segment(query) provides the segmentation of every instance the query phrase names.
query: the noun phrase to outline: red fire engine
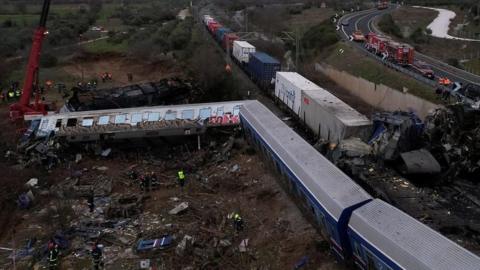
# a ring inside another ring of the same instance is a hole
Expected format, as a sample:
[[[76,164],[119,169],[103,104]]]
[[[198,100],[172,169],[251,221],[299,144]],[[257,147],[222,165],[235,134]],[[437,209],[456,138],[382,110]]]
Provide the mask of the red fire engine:
[[[368,50],[377,54],[380,55],[386,51],[386,47],[389,40],[388,38],[381,36],[378,35],[374,33],[369,33],[367,36],[366,43],[365,45],[367,49]]]
[[[388,4],[389,4],[387,0],[381,0],[377,2],[377,9],[380,10],[386,9],[388,8]]]
[[[386,37],[380,36],[374,33],[368,33],[366,43],[365,45],[368,50],[380,56],[389,61],[403,66],[412,65],[414,61],[414,48],[407,44],[399,43],[392,40]]]
[[[403,66],[412,65],[414,60],[414,48],[407,44],[402,44],[397,42],[391,41],[390,40],[387,44],[386,49],[388,59],[393,62]]]

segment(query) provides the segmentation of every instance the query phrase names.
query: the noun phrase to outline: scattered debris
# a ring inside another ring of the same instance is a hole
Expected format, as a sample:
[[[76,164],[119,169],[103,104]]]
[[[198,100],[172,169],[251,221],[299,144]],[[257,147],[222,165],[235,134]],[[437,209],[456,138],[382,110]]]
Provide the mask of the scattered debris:
[[[175,251],[177,255],[182,256],[184,256],[192,246],[194,242],[194,238],[188,235],[185,235],[182,240],[177,246]]]
[[[26,181],[26,186],[32,188],[38,186],[38,180],[39,182],[38,178],[31,178],[27,183]]]
[[[82,159],[82,155],[80,154],[76,154],[75,160],[75,164],[76,162],[78,164]]]
[[[416,150],[400,154],[405,166],[402,170],[402,174],[437,174],[441,172],[441,168],[438,162],[427,149],[421,149],[420,150]]]
[[[469,109],[459,105],[453,105],[445,109],[438,109],[426,118],[426,129],[425,133],[427,146],[434,156],[441,164],[445,173],[444,177],[446,181],[453,181],[457,177],[469,179],[474,182],[479,183],[480,167],[480,111]]]
[[[143,240],[139,240],[138,244],[137,245],[137,251],[141,252],[146,251],[148,251],[156,249],[164,249],[169,247],[172,243],[172,237],[168,235],[162,237],[157,239]]]
[[[376,113],[373,115],[374,129],[373,134],[368,143],[373,146],[374,152],[377,156],[381,156],[384,160],[393,160],[398,157],[399,153],[414,150],[417,146],[419,139],[422,134],[424,129],[424,125],[420,119],[413,113],[409,113],[398,111],[394,112],[388,112]]]
[[[103,150],[101,154],[102,157],[108,157],[110,154],[112,150],[113,149],[110,148]]]
[[[189,206],[188,202],[182,202],[173,209],[169,211],[169,214],[174,215],[180,214],[181,213],[185,211]]]
[[[246,252],[247,250],[248,245],[249,241],[249,239],[243,239],[239,245],[239,251],[242,252]]]

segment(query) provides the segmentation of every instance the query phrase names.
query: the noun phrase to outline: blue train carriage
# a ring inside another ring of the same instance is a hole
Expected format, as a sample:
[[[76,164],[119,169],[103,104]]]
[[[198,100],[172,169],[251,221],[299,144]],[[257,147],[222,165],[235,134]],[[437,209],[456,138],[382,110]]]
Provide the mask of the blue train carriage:
[[[370,201],[372,197],[355,183],[347,176],[319,153],[263,105],[257,101],[248,101],[242,107],[240,113],[240,120],[247,137],[270,161],[295,196],[301,203],[302,207],[315,219],[316,224],[330,241],[332,250],[338,259],[344,260],[351,255],[351,251],[346,232],[349,218],[353,210]]]
[[[248,63],[246,67],[247,71],[251,78],[260,88],[264,89],[268,89],[273,88],[274,82],[276,76],[276,72],[281,71],[281,63],[276,59],[272,57],[265,53],[256,51],[258,52],[250,53]]]
[[[354,262],[359,269],[370,270],[395,270],[399,269],[426,270],[480,270],[480,258],[466,250],[447,238],[410,216],[398,209],[380,200],[376,199],[354,211],[348,227],[348,235],[352,245]]]

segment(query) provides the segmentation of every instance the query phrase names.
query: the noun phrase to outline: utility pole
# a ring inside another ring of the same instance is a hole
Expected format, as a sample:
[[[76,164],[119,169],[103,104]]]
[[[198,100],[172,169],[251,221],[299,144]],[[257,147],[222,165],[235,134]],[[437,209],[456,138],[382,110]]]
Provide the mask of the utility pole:
[[[295,43],[295,52],[296,50],[295,59],[295,68],[298,73],[299,69],[299,63],[301,44],[301,38],[298,27],[297,29],[296,27],[295,32],[283,32],[283,33],[285,36],[286,37],[281,39],[286,40],[294,41]]]
[[[248,32],[248,7],[245,7],[244,15],[245,25],[245,32]]]

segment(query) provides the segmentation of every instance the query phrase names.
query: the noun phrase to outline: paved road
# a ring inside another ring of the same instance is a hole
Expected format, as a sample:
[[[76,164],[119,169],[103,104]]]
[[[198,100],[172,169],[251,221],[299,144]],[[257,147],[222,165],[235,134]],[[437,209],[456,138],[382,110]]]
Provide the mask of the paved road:
[[[381,33],[375,26],[374,21],[381,15],[391,12],[397,8],[393,5],[388,9],[381,11],[374,9],[358,12],[344,16],[340,21],[342,34],[347,40],[355,30],[359,29],[365,34],[372,32]],[[456,81],[464,83],[469,83],[480,84],[480,76],[476,75],[454,67],[432,57],[416,52],[416,59],[427,63],[432,66],[432,68],[437,76],[450,78],[452,81]]]

